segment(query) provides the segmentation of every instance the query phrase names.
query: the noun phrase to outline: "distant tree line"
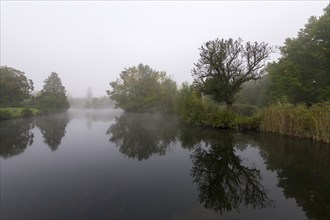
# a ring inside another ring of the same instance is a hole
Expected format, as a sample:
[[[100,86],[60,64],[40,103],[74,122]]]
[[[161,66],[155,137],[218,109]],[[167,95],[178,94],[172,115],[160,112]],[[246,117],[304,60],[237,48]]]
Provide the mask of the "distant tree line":
[[[71,108],[80,109],[100,109],[113,108],[115,104],[114,103],[107,95],[99,97],[84,98],[68,97],[68,100]]]

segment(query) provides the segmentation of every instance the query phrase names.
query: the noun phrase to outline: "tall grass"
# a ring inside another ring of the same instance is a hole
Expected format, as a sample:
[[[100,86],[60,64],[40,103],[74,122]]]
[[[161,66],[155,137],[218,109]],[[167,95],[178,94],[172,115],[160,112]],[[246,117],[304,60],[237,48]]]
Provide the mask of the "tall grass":
[[[304,105],[299,105],[295,106],[291,104],[287,103],[278,103],[270,106],[263,109],[261,125],[261,130],[264,131],[278,133],[288,135],[311,138],[318,141],[322,141],[326,143],[330,143],[330,102],[313,105],[314,106],[308,107]]]

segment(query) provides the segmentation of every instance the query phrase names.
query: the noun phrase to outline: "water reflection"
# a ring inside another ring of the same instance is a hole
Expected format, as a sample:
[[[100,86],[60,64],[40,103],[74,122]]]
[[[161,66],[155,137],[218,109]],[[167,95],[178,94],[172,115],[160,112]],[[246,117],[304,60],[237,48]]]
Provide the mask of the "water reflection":
[[[119,218],[150,217],[168,219],[176,213],[193,213],[188,217],[203,219],[208,219],[210,213],[217,218],[257,218],[264,219],[268,217],[292,219],[330,219],[330,146],[306,140],[253,132],[243,133],[181,125],[174,117],[157,115],[125,113],[115,118],[113,113],[101,112],[99,116],[94,112],[69,113],[70,117],[66,115],[51,115],[26,119],[0,121],[1,191],[1,217],[17,216],[18,218],[39,216],[43,219],[61,217],[71,218],[76,217],[96,218],[113,216]],[[78,145],[79,149],[73,146],[67,148],[59,154],[43,154],[42,148],[55,150],[59,147],[65,135],[68,136],[64,144]],[[164,155],[161,159],[156,157],[142,163],[118,156],[118,151],[130,158],[145,160],[154,155]],[[86,128],[86,120],[93,122],[93,126]],[[41,134],[34,129],[34,123],[40,128]],[[24,150],[32,144],[27,153],[23,154]],[[271,200],[271,199],[276,199],[276,208]],[[10,157],[22,154],[14,160]],[[106,144],[108,139],[115,144]],[[175,153],[166,155],[169,150]],[[123,171],[118,173],[118,167]]]
[[[27,119],[20,119],[12,120],[0,121],[0,156],[4,158],[8,158],[13,156],[18,155],[24,152],[27,146],[33,145],[34,134],[31,130],[34,128],[34,124],[31,118]]]
[[[233,134],[229,132],[225,132],[219,133],[218,131],[207,129],[206,133],[201,130],[194,137],[202,136],[204,132],[204,137],[191,154],[193,165],[191,172],[194,181],[197,185],[199,193],[199,200],[204,207],[221,213],[225,211],[235,210],[239,211],[241,205],[254,208],[264,208],[269,206],[273,206],[273,202],[268,198],[266,190],[261,183],[261,178],[260,171],[254,167],[249,167],[242,165],[242,161],[240,157],[235,154],[235,147],[236,141]]]
[[[260,149],[260,154],[264,157],[266,165],[269,170],[277,172],[278,176],[278,186],[283,188],[283,192],[286,198],[294,198],[298,205],[302,207],[309,219],[330,219],[330,175],[329,171],[330,163],[330,150],[329,145],[310,141],[305,139],[299,139],[291,138],[275,135],[259,135],[254,138],[258,141]]]
[[[156,114],[149,114],[123,113],[120,117],[116,117],[115,123],[111,125],[106,133],[111,135],[110,141],[115,143],[122,153],[130,158],[135,158],[139,160],[146,160],[152,155],[164,155],[168,149],[171,143],[176,142],[177,126],[177,119],[171,116],[164,116]]]
[[[65,113],[60,114],[49,116],[36,117],[35,122],[36,125],[40,130],[42,134],[44,139],[44,143],[48,145],[52,151],[55,151],[61,143],[62,139],[65,135],[66,131],[66,127],[69,121],[69,116],[67,113]]]
[[[122,110],[118,109],[106,109],[98,110],[80,109],[71,109],[70,108],[69,113],[72,118],[78,119],[82,119],[86,120],[86,124],[88,129],[91,130],[94,122],[104,122],[113,121],[118,114],[119,116],[122,112]]]

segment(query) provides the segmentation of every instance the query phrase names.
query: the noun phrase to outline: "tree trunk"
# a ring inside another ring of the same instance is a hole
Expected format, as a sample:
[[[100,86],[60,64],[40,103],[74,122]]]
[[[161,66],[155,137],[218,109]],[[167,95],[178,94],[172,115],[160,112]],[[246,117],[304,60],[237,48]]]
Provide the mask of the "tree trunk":
[[[234,104],[230,101],[226,101],[227,109],[227,110],[232,111],[232,104]]]

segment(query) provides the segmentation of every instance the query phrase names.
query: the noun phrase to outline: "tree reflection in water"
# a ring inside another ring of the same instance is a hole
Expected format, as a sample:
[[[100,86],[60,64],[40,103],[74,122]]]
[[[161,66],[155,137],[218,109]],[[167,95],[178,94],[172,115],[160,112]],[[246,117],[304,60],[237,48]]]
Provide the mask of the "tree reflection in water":
[[[36,125],[40,130],[42,134],[44,139],[44,143],[48,145],[52,151],[55,151],[61,143],[62,139],[65,135],[66,131],[66,127],[69,121],[69,117],[67,113],[62,113],[62,114],[47,116],[37,117],[36,120]]]
[[[116,122],[107,130],[107,134],[111,135],[110,141],[115,143],[122,153],[130,158],[137,158],[139,161],[148,159],[152,155],[164,155],[171,144],[176,141],[177,125],[176,117],[157,114],[147,114],[143,113],[139,114],[135,113],[123,113],[120,117],[116,117]]]
[[[204,135],[205,138],[200,141],[191,155],[193,166],[191,172],[194,181],[197,185],[199,192],[199,198],[201,203],[206,208],[221,212],[226,211],[235,210],[239,211],[240,206],[243,205],[254,208],[263,208],[273,206],[274,202],[269,199],[266,191],[260,182],[261,180],[260,171],[255,168],[250,168],[243,165],[240,157],[236,155],[234,145],[236,140],[232,134],[226,132],[218,133],[220,132],[209,130],[207,131],[211,133]],[[211,132],[217,132],[214,136]]]
[[[279,187],[283,188],[283,192],[286,198],[294,198],[297,204],[305,211],[306,215],[309,219],[330,219],[330,175],[329,171],[330,163],[330,150],[329,145],[323,143],[311,141],[307,139],[291,138],[278,135],[263,135],[259,134],[254,137],[258,142],[260,149],[260,153],[263,157],[268,170],[275,171],[277,174]]]
[[[30,118],[26,119],[18,119],[2,121],[0,123],[0,156],[4,158],[8,158],[23,153],[28,145],[32,145],[33,143],[34,135],[32,131],[31,131],[34,127],[33,119]]]

